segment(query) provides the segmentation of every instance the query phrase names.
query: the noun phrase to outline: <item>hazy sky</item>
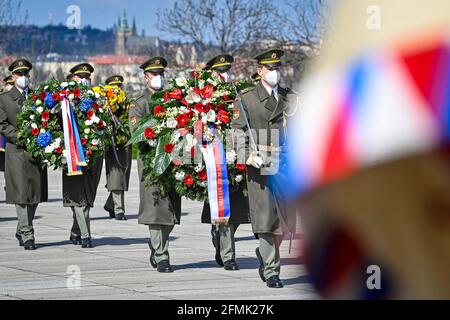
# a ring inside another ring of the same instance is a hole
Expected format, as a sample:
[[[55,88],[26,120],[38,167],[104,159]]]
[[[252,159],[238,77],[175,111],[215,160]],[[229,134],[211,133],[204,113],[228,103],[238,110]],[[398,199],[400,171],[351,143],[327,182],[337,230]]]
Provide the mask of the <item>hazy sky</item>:
[[[102,29],[110,28],[117,20],[119,14],[123,16],[123,11],[126,10],[130,26],[135,16],[139,35],[144,28],[147,35],[156,34],[157,30],[155,26],[156,20],[156,9],[162,10],[171,8],[175,0],[55,0],[22,0],[22,11],[28,10],[28,23],[35,24],[40,26],[49,24],[49,16],[51,15],[53,24],[66,23],[69,15],[66,11],[70,5],[76,5],[80,7],[81,11],[81,26],[92,25],[90,26]]]

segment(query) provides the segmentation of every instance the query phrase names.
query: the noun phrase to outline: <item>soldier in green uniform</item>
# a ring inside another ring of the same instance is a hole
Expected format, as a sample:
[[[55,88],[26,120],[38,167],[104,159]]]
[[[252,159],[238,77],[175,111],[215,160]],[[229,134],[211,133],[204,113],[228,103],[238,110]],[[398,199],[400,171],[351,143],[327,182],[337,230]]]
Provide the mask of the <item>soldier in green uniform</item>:
[[[258,62],[257,70],[262,80],[253,88],[249,89],[242,94],[242,103],[243,111],[239,110],[238,117],[233,123],[238,138],[238,161],[247,163],[247,180],[252,227],[253,231],[259,238],[259,246],[256,250],[256,254],[260,262],[259,272],[262,280],[267,282],[267,286],[273,288],[279,288],[284,287],[279,277],[280,271],[280,260],[279,247],[285,233],[295,231],[296,220],[295,207],[288,204],[280,194],[281,188],[274,189],[270,182],[281,173],[279,169],[287,165],[285,161],[287,149],[286,141],[287,123],[286,117],[287,111],[297,98],[290,89],[279,87],[281,59],[284,53],[281,49],[271,49],[255,57]],[[243,132],[249,129],[253,130],[252,134],[248,132]]]
[[[90,218],[89,216],[90,208],[94,206],[97,189],[100,180],[103,162],[103,157],[90,160],[87,167],[83,167],[82,175],[67,176],[67,169],[62,172],[63,186],[63,207],[70,207],[73,215],[73,224],[69,240],[75,245],[80,245],[84,248],[92,248],[90,225]],[[94,72],[94,68],[88,63],[82,63],[73,67],[69,72],[74,75],[72,80],[83,84],[90,87],[91,74]]]
[[[242,191],[236,191],[230,194],[230,205],[231,213],[228,225],[212,225],[211,233],[212,235],[212,242],[216,250],[215,259],[218,264],[224,267],[225,270],[238,270],[238,267],[235,261],[235,240],[234,235],[238,227],[242,223],[250,223],[248,199],[244,195]],[[205,69],[214,71],[219,74],[221,79],[225,82],[231,82],[231,75],[230,71],[234,58],[228,54],[221,54],[208,61]],[[203,223],[207,223],[211,224],[210,211],[209,203],[205,202],[203,209],[201,221]]]
[[[111,145],[107,152],[105,154],[106,174],[107,182],[106,187],[110,193],[108,198],[104,206],[104,208],[109,214],[111,218],[115,218],[117,220],[126,220],[124,195],[125,191],[128,191],[132,160],[132,146],[125,147],[125,145]],[[119,75],[114,75],[105,80],[106,85],[122,87],[123,86],[124,78]]]
[[[2,139],[2,144],[0,144],[0,172],[4,172],[5,170],[5,145],[6,139],[1,135],[0,134],[0,139]],[[4,85],[4,92],[7,92],[11,90],[14,85],[14,79],[13,81],[11,74],[3,79]]]
[[[18,131],[17,122],[17,114],[21,111],[22,105],[25,100],[31,93],[29,86],[30,71],[33,65],[28,61],[24,59],[20,59],[15,61],[10,65],[9,70],[12,74],[12,78],[14,85],[11,90],[0,95],[0,133],[6,138],[5,171],[6,193],[6,203],[11,204],[15,204],[18,220],[16,235],[20,245],[26,250],[32,250],[36,249],[34,236],[33,221],[38,204],[48,200],[48,192],[47,171],[41,168],[39,163],[25,152],[23,146],[18,145],[17,136]]]
[[[173,191],[166,197],[161,196],[158,186],[145,187],[143,171],[144,167],[142,160],[138,156],[138,169],[140,185],[139,184],[140,200],[138,218],[140,224],[148,225],[150,234],[149,245],[151,251],[150,260],[150,264],[160,272],[168,273],[173,271],[169,261],[169,236],[173,229],[175,224],[179,224],[181,216],[181,198]],[[163,89],[164,77],[164,72],[168,62],[163,57],[153,57],[139,67],[143,70],[147,88],[146,92],[138,98],[136,102],[131,104],[129,111],[130,125],[132,132],[136,127],[136,125],[140,119],[149,113],[149,100],[154,93]]]

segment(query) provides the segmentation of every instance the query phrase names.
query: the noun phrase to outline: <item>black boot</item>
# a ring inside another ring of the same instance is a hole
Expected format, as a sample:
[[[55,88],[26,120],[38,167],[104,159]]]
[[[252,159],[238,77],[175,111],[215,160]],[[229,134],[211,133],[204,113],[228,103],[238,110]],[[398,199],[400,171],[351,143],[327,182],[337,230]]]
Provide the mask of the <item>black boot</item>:
[[[91,238],[84,238],[86,239],[81,239],[81,247],[84,248],[92,248],[93,246],[91,240]]]
[[[71,234],[69,238],[69,239],[72,243],[74,245],[81,245],[82,243],[81,236],[77,235],[75,235]]]
[[[267,279],[267,287],[272,288],[282,288],[284,287],[283,284],[278,276],[273,276]]]
[[[108,212],[111,219],[114,219],[115,217],[115,215],[114,210],[113,210],[109,208],[105,205],[104,208],[104,210]]]
[[[228,271],[235,271],[239,270],[237,263],[233,260],[229,260],[224,263],[224,269]]]
[[[34,240],[27,240],[26,242],[25,240],[23,247],[24,245],[24,250],[34,250],[36,249],[35,242]]]
[[[24,245],[22,238],[20,234],[16,233],[15,236],[16,238],[19,242],[19,246],[23,247]]]
[[[168,260],[163,260],[157,264],[157,271],[161,273],[169,273],[173,272],[173,270]]]
[[[124,213],[120,213],[116,215],[115,218],[117,220],[127,220],[127,219]]]

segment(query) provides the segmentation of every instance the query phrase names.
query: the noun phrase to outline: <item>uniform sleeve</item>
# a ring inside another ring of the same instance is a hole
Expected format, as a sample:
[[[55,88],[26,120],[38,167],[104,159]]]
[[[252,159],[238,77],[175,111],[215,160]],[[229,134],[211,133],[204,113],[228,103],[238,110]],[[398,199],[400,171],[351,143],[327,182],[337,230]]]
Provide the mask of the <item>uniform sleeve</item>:
[[[8,141],[12,143],[17,144],[17,134],[18,130],[13,126],[9,122],[6,110],[6,107],[3,99],[0,98],[0,134],[2,134],[6,139]]]
[[[129,123],[131,132],[133,132],[137,128],[137,124],[141,118],[145,115],[145,108],[146,110],[145,103],[145,99],[140,99],[135,102],[131,103],[129,109]]]
[[[232,126],[234,130],[233,131],[233,139],[237,149],[237,154],[238,164],[245,164],[248,157],[249,151],[249,141],[246,123],[243,113],[245,111],[245,116],[249,119],[246,105],[244,99],[241,99],[242,105],[241,103],[242,109],[240,108],[238,103],[235,103]]]

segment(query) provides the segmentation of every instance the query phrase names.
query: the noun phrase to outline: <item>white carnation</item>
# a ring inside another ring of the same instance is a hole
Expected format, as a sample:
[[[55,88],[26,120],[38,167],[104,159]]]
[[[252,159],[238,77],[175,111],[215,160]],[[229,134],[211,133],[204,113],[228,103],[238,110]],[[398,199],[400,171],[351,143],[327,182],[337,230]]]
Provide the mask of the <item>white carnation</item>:
[[[155,139],[151,139],[148,141],[148,145],[152,147],[156,147],[157,143],[157,140]]]
[[[203,164],[197,164],[194,168],[195,172],[197,172],[197,173],[201,172],[204,168]]]
[[[93,120],[86,120],[85,123],[85,125],[90,126],[93,124]]]
[[[30,115],[30,120],[34,120],[35,119],[35,115]]]
[[[243,180],[243,176],[241,175],[237,175],[235,179],[237,183],[238,182],[239,183]]]
[[[43,108],[42,107],[38,107],[37,109],[36,107],[36,111],[40,113],[44,112],[43,111]]]
[[[178,171],[180,172],[176,172],[175,177],[176,180],[181,181],[185,178],[185,173],[182,171]]]
[[[215,122],[216,120],[216,112],[214,110],[210,110],[206,115],[206,121],[209,122]]]
[[[207,181],[202,181],[199,183],[201,187],[205,187],[206,188],[208,186]]]
[[[100,118],[97,117],[97,116],[94,116],[94,118],[93,116],[91,120],[95,123],[98,124],[100,122]]]
[[[95,92],[94,95],[97,100],[100,96],[101,95],[97,92]]]
[[[166,127],[168,128],[172,128],[172,129],[177,127],[178,123],[176,119],[174,118],[169,118],[166,122]]]
[[[90,129],[88,128],[87,127],[84,131],[85,134],[89,134],[90,133]]]
[[[69,82],[70,87],[71,86],[74,86],[76,83],[73,81]]]
[[[46,153],[53,153],[53,152],[55,148],[51,145],[50,145],[46,147],[44,151]]]
[[[75,97],[74,94],[70,93],[72,94],[69,94],[69,99],[71,102],[74,98]]]
[[[42,104],[42,101],[38,99],[38,101],[37,99],[35,104],[37,105],[35,106],[38,106]]]
[[[69,84],[66,82],[62,82],[61,84],[61,88],[66,88]]]
[[[93,139],[91,142],[92,145],[96,146],[100,144],[100,140],[98,139]]]
[[[36,129],[37,127],[38,126],[34,123],[32,123],[31,126],[31,128]]]
[[[187,82],[187,79],[184,77],[178,77],[180,78],[176,78],[175,81],[177,85],[177,86],[182,87],[186,86]]]
[[[43,127],[40,131],[40,133],[45,133],[46,131]]]

